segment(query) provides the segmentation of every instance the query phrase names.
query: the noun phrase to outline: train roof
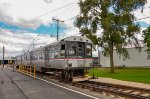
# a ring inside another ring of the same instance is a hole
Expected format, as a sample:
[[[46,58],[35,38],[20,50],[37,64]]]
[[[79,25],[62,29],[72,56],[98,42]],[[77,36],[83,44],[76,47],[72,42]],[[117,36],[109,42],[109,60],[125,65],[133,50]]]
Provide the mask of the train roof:
[[[65,38],[60,41],[74,41],[85,42],[92,43],[92,41],[88,38],[84,36],[72,36]]]
[[[51,43],[45,46],[41,46],[31,51],[29,51],[29,54],[31,52],[43,50],[44,48],[50,46],[55,45],[64,41],[76,41],[83,42],[92,43],[92,41],[88,38],[84,36],[70,36],[68,37],[67,37],[63,39],[62,39],[59,41]],[[22,55],[15,56],[18,57],[22,56],[25,54],[20,54]],[[24,53],[27,54],[28,52]]]
[[[83,42],[92,43],[92,41],[88,38],[84,36],[70,36],[65,38],[63,39],[62,39],[59,41],[51,43],[48,45],[46,46],[49,46],[57,44],[64,41],[76,41]]]

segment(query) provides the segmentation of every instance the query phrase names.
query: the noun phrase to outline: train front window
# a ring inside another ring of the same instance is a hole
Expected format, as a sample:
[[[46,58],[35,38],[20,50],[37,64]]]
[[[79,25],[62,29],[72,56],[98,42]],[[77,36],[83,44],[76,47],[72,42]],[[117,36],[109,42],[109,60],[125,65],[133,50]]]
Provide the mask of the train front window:
[[[91,57],[92,55],[92,49],[91,45],[87,45],[86,50],[86,55],[87,57]]]
[[[75,57],[77,55],[76,44],[69,44],[69,56],[71,57]]]
[[[84,51],[85,47],[85,43],[83,42],[78,42],[78,58],[84,58],[85,56],[85,49]]]
[[[83,45],[81,44],[78,45],[79,49],[79,52],[82,52],[83,48]]]

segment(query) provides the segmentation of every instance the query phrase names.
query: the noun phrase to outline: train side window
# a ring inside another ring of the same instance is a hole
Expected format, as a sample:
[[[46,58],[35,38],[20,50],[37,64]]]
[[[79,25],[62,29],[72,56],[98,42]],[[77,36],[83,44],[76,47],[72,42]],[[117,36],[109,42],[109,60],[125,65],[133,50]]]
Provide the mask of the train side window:
[[[65,50],[65,44],[62,44],[61,46],[61,50]]]
[[[54,58],[58,58],[58,52],[55,52],[55,54]]]
[[[54,58],[54,52],[51,53],[51,58]]]
[[[61,48],[60,56],[65,57],[65,44],[63,44],[62,43]]]

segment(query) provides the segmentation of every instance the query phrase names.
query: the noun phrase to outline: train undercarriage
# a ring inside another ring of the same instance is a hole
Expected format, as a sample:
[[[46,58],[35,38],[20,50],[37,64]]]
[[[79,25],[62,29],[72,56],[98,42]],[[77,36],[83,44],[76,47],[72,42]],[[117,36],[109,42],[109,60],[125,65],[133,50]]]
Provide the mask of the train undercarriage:
[[[53,76],[53,78],[57,79],[64,82],[68,82],[79,81],[78,79],[82,80],[81,81],[86,79],[88,77],[86,77],[88,73],[88,70],[92,68],[93,67],[81,67],[67,68],[59,68],[45,67],[42,67],[38,68],[35,70],[41,73],[51,73]],[[19,69],[19,65],[17,65],[16,68]],[[30,68],[30,66],[27,66],[27,68]],[[32,65],[32,69],[33,71],[33,67]]]
[[[53,74],[54,78],[59,79],[61,81],[65,82],[69,82],[78,81],[78,79],[83,80],[85,80],[87,78],[88,70],[92,67],[85,67],[87,68],[83,67],[79,67],[75,68],[58,68],[60,69],[56,68],[41,68],[42,73],[43,72],[47,72],[47,73],[51,72]]]

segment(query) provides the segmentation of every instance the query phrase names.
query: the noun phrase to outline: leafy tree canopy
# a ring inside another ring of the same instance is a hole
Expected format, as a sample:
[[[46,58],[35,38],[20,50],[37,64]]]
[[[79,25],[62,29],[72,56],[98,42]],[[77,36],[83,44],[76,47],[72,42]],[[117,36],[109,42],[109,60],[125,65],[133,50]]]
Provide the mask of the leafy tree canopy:
[[[150,54],[150,26],[145,30],[143,32],[144,40],[144,44],[145,42],[147,47],[148,47],[146,51]]]
[[[118,54],[122,56],[123,56],[124,60],[125,58],[129,58],[129,55],[126,49],[125,48],[129,43],[134,41],[136,46],[139,46],[138,41],[136,37],[136,34],[140,32],[140,27],[139,25],[134,23],[134,22],[136,19],[133,13],[134,10],[141,8],[141,11],[143,11],[143,6],[145,5],[146,1],[147,0],[84,0],[80,0],[79,4],[80,8],[80,15],[78,16],[76,21],[75,24],[80,30],[80,32],[90,38],[93,42],[93,43],[102,47],[103,47],[104,51],[104,55],[110,55],[111,66],[113,66],[113,48],[115,48]],[[101,38],[100,36],[99,38],[96,34],[100,28],[103,29]]]

